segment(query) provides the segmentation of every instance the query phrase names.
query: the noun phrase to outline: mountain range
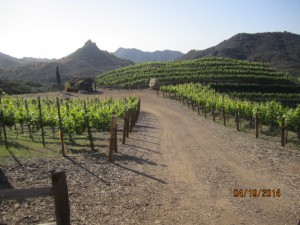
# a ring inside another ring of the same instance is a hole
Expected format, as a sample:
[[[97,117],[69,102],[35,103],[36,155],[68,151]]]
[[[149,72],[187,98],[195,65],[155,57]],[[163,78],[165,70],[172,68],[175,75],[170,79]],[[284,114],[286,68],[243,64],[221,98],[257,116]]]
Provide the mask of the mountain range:
[[[256,61],[260,61],[268,63],[273,67],[285,72],[289,72],[290,74],[300,76],[300,35],[287,32],[275,32],[271,33],[262,33],[252,34],[240,33],[228,39],[213,47],[203,50],[192,50],[184,55],[180,52],[167,50],[163,51],[146,52],[136,49],[131,49],[119,48],[115,53],[110,53],[99,49],[96,44],[89,40],[80,48],[71,54],[63,58],[59,59],[24,58],[20,59],[1,53],[0,54],[0,88],[15,87],[17,83],[28,85],[23,89],[27,91],[32,88],[37,91],[41,91],[44,88],[55,87],[56,83],[55,69],[59,66],[62,82],[69,80],[72,76],[90,77],[94,78],[98,75],[110,70],[134,64],[134,62],[155,61],[186,60],[195,59],[205,57],[223,57],[243,60]],[[11,90],[10,93],[16,92]]]
[[[268,32],[266,33],[259,33],[253,34],[241,33],[234,36],[227,40],[226,40],[215,46],[207,49],[198,51],[196,50],[192,50],[180,58],[182,60],[196,59],[206,57],[221,57],[252,61],[257,61],[269,63],[272,67],[291,74],[300,76],[300,35],[287,32]]]
[[[106,71],[133,64],[131,61],[118,58],[112,54],[105,51],[100,50],[95,43],[89,40],[80,48],[73,53],[63,58],[55,60],[51,60],[31,58],[27,58],[19,59],[3,54],[0,55],[0,78],[4,79],[33,80],[47,85],[52,84],[56,85],[56,75],[55,77],[56,66],[58,66],[60,71],[62,82],[69,80],[72,76],[91,77],[93,78]]]
[[[112,53],[116,56],[120,58],[130,60],[137,63],[139,62],[156,61],[171,61],[179,58],[184,55],[182,52],[169,50],[160,51],[148,52],[142,51],[138,49],[132,48],[119,48],[114,52]]]

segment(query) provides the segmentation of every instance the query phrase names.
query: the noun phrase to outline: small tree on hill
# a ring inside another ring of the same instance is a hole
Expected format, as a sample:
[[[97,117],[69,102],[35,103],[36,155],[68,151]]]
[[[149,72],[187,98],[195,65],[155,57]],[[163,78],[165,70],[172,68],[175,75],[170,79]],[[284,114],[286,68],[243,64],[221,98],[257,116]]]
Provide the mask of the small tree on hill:
[[[58,65],[56,68],[56,77],[59,87],[60,93],[61,91],[61,82],[59,70]]]

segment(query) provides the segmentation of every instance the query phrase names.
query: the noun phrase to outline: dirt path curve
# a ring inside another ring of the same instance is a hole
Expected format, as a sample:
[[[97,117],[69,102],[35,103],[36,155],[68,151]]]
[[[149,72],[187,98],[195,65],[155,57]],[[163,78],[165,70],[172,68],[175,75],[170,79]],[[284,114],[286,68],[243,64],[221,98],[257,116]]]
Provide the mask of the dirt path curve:
[[[148,126],[156,129],[156,137],[160,144],[157,150],[161,155],[157,158],[158,164],[165,165],[163,169],[155,167],[151,172],[166,183],[160,185],[158,196],[163,206],[159,210],[149,212],[149,217],[153,217],[153,223],[170,224],[292,224],[298,224],[300,217],[300,155],[298,150],[279,147],[279,143],[275,143],[255,138],[249,134],[238,132],[231,128],[226,128],[198,115],[190,109],[173,100],[161,98],[157,98],[153,92],[146,91],[141,93],[143,115],[147,114],[150,121]],[[233,189],[280,189],[281,197],[251,197],[248,191],[245,197],[234,197]]]

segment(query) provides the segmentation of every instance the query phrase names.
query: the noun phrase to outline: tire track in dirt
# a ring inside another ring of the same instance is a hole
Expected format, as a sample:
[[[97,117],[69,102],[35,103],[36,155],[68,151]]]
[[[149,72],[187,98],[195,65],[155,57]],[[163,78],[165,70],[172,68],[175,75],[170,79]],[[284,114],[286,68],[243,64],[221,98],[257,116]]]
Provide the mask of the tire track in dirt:
[[[170,196],[174,194],[179,198],[178,205],[172,206],[182,218],[181,222],[188,224],[297,224],[300,217],[299,212],[299,187],[291,186],[285,170],[279,170],[281,160],[289,163],[288,167],[293,168],[288,175],[294,177],[293,182],[299,185],[300,171],[298,151],[292,151],[281,158],[280,153],[287,150],[280,148],[274,148],[270,143],[233,132],[201,117],[195,118],[195,114],[189,109],[178,107],[179,103],[166,99],[157,99],[154,95],[142,94],[143,110],[153,115],[159,121],[161,129],[161,150],[164,162],[167,166],[168,174],[161,174],[168,182],[168,191]],[[237,198],[233,196],[233,189],[276,189],[281,188],[282,197],[254,197]],[[269,164],[268,160],[274,162]]]

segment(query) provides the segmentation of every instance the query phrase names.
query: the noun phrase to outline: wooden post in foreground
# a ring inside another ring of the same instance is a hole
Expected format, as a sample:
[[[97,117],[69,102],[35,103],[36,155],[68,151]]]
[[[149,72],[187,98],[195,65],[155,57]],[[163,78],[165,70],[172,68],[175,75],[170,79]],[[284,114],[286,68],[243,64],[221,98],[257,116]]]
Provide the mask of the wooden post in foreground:
[[[285,147],[285,137],[286,139],[285,134],[286,124],[285,119],[285,115],[283,115],[281,119],[281,146],[284,147]]]
[[[55,210],[56,224],[59,225],[70,225],[70,208],[69,203],[68,190],[66,178],[66,175],[64,171],[53,171],[51,175],[53,188],[54,198]]]
[[[109,157],[108,157],[110,162],[113,162],[113,154],[115,145],[115,141],[118,141],[116,140],[115,139],[116,136],[115,135],[117,122],[117,118],[116,115],[113,115],[112,117],[110,133],[110,144],[109,153]]]

